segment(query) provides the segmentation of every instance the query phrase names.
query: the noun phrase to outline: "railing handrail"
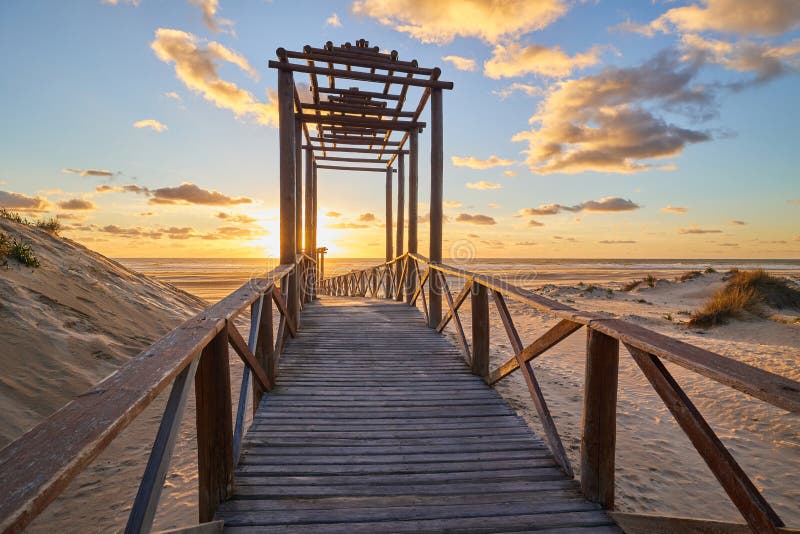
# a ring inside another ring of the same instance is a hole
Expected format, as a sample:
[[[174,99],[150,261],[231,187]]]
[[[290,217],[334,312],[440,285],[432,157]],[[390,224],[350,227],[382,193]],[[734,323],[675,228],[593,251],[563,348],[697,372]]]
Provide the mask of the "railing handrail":
[[[316,263],[313,258],[301,252],[294,263],[279,265],[260,278],[252,278],[226,297],[181,324],[134,357],[105,379],[70,402],[0,451],[0,532],[19,532],[60,494],[72,480],[100,454],[120,432],[124,429],[198,357],[220,333],[228,329],[232,320],[262,296],[271,292],[278,282],[297,270],[304,261]],[[231,341],[236,352],[247,351],[247,346],[239,342],[238,331]]]
[[[580,310],[509,283],[496,276],[477,273],[442,263],[432,262],[426,257],[418,253],[406,252],[382,264],[325,278],[322,282],[356,273],[365,273],[393,265],[409,257],[421,262],[439,272],[477,283],[512,299],[550,313],[557,317],[590,327],[633,347],[664,358],[691,371],[738,390],[789,412],[800,413],[800,382],[670,337],[627,321]]]

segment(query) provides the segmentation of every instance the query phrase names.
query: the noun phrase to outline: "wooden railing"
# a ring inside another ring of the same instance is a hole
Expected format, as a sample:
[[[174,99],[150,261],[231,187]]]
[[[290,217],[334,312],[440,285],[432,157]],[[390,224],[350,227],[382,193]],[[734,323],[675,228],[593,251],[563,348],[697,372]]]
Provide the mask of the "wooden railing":
[[[530,362],[584,326],[587,330],[587,340],[581,447],[581,486],[586,497],[610,510],[614,509],[614,471],[619,344],[622,343],[740,512],[751,529],[759,533],[787,532],[782,521],[742,469],[661,361],[666,360],[790,412],[800,413],[800,383],[621,320],[584,312],[505,282],[497,277],[478,274],[429,260],[417,253],[405,253],[391,261],[377,266],[324,279],[319,287],[322,294],[396,299],[415,306],[419,298],[428,325],[440,332],[452,321],[458,341],[467,364],[491,386],[519,368],[522,372],[544,430],[547,443],[559,465],[571,476],[573,471]],[[556,316],[560,321],[527,346],[521,341],[505,299],[514,300]],[[491,294],[514,353],[512,358],[489,371],[489,294]],[[666,525],[681,529],[709,527],[701,521],[666,518],[649,518],[645,515],[614,514],[618,520],[634,521],[636,528],[662,528]],[[431,315],[428,304],[431,292],[443,295],[449,309],[440,320]],[[471,300],[471,345],[468,341],[458,311],[469,296]],[[453,297],[447,282],[447,276],[464,280],[464,287]]]
[[[0,533],[20,532],[65,489],[69,482],[94,460],[168,385],[172,385],[152,450],[125,528],[126,533],[149,532],[173,452],[186,400],[193,381],[195,387],[198,459],[199,513],[200,522],[210,521],[218,504],[230,496],[233,488],[233,475],[242,440],[251,374],[254,378],[252,402],[254,411],[264,392],[271,390],[285,337],[295,335],[299,318],[289,310],[299,310],[314,297],[317,277],[317,259],[321,259],[325,249],[317,249],[315,258],[299,253],[294,264],[281,264],[261,278],[252,279],[228,296],[173,330],[107,378],[0,451]],[[229,345],[244,362],[237,416],[233,421],[229,361]],[[249,340],[245,341],[234,324],[234,318],[250,307]],[[279,315],[277,335],[273,334],[273,300]],[[297,295],[297,302],[287,303],[287,294]],[[295,283],[297,291],[287,291]]]

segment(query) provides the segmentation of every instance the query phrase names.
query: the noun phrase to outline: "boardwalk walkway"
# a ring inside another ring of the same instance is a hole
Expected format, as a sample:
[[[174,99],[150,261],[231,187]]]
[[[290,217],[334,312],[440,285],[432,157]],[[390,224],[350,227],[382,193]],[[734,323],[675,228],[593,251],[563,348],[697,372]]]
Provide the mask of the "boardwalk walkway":
[[[582,497],[576,482],[566,478],[543,443],[494,391],[469,372],[456,348],[445,337],[426,327],[420,312],[406,305],[387,301],[323,296],[304,310],[299,336],[287,342],[281,362],[278,386],[263,400],[246,438],[237,471],[234,497],[220,506],[216,517],[225,521],[225,531],[314,532],[417,532],[440,531],[499,532],[540,531],[619,532],[605,513]]]

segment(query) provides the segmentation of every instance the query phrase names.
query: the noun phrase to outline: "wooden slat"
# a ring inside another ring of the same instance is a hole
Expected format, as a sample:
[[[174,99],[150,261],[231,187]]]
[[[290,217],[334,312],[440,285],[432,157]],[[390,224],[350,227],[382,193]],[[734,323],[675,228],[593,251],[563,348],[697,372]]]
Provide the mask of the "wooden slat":
[[[229,340],[234,350],[254,375],[259,384],[264,390],[269,391],[272,386],[267,376],[265,371],[261,366],[249,347],[233,323],[229,322],[227,331]]]
[[[714,432],[657,356],[642,351],[634,347],[626,345],[629,351],[647,379],[656,391],[712,472],[752,529],[760,533],[776,533],[784,524]]]
[[[442,320],[436,328],[436,332],[442,332],[446,326],[453,317],[454,312],[458,312],[457,311],[469,295],[472,285],[471,280],[465,280],[464,285],[454,301],[453,302],[453,308],[448,310]]]
[[[294,337],[297,332],[293,318],[289,314],[286,301],[286,292],[283,291],[283,287],[280,291],[276,286],[272,286],[272,297],[285,321],[285,324],[290,334]],[[290,285],[291,281],[287,284]]]
[[[441,287],[449,308],[456,330],[458,339],[461,346],[463,355],[466,362],[471,366],[471,357],[470,350],[457,309],[454,304],[446,279],[444,275],[439,275],[440,277]]]
[[[375,172],[386,173],[386,167],[357,167],[343,166],[325,165],[319,164],[316,168],[323,169],[334,170],[370,172]]]

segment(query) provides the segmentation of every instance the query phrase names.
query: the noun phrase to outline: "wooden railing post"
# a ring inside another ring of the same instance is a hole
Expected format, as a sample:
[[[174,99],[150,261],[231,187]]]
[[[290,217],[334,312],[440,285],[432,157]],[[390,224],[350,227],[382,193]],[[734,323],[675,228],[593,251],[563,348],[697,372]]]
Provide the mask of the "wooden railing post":
[[[435,88],[431,90],[430,102],[431,106],[430,118],[431,124],[430,131],[431,169],[430,175],[431,184],[429,225],[430,233],[429,248],[430,263],[437,264],[442,263],[443,207],[443,123],[442,90]],[[442,296],[439,276],[430,276],[429,281],[429,327],[436,328],[442,318]]]
[[[296,139],[294,113],[294,83],[291,71],[279,69],[277,89],[278,95],[279,128],[280,214],[280,264],[294,264],[297,251],[297,232],[298,222],[295,212],[297,208],[296,185],[296,167],[300,164],[295,158],[296,152],[295,147]],[[287,301],[286,303],[290,319],[297,320],[298,312],[296,269],[286,277]],[[281,61],[286,61],[286,51],[280,47],[276,52]]]
[[[471,292],[472,341],[472,356],[471,367],[472,373],[483,378],[484,380],[488,377],[489,369],[489,348],[490,334],[489,311],[488,289],[484,286],[477,283],[473,282]]]
[[[614,481],[616,426],[616,413],[618,378],[619,341],[591,328],[587,328],[587,344],[581,446],[581,484],[583,492],[590,501],[597,502],[611,511],[614,507]]]
[[[417,253],[418,241],[418,134],[416,130],[411,130],[409,137],[409,188],[408,211],[408,238],[407,251],[411,253]],[[412,274],[411,269],[407,269],[407,274],[408,278],[406,288],[406,302],[411,305],[411,300],[417,281],[416,275],[417,271]]]
[[[228,349],[228,330],[223,328],[202,351],[195,377],[196,415],[198,458],[199,517],[201,523],[211,521],[219,504],[230,496],[233,490],[233,439],[231,395]]]
[[[259,333],[257,340],[255,355],[259,363],[265,371],[270,383],[274,385],[276,376],[275,372],[274,351],[273,312],[272,298],[266,295],[261,309]],[[254,381],[253,390],[253,413],[255,414],[264,392],[259,385],[258,381]],[[251,307],[251,317],[254,313],[254,306],[257,306],[257,300]]]

